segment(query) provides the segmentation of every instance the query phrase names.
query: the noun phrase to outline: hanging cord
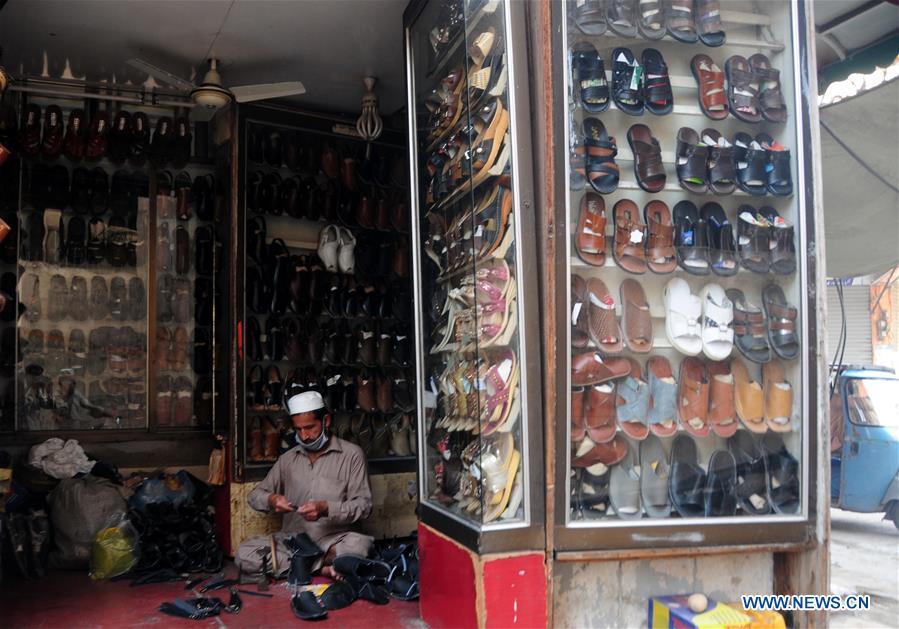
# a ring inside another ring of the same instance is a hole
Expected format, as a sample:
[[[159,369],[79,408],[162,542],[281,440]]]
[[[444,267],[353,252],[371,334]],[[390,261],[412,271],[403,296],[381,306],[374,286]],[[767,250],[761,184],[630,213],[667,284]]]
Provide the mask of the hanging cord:
[[[892,183],[886,179],[872,168],[869,164],[858,155],[834,133],[823,120],[820,120],[820,126],[829,133],[834,140],[854,159],[873,176],[890,189],[899,194],[899,189]]]
[[[846,342],[847,330],[843,290],[839,278],[835,286],[840,305],[841,319],[841,325],[840,334],[834,354],[834,361],[830,364],[829,381],[829,397],[833,397],[837,379],[842,367],[842,360]]]

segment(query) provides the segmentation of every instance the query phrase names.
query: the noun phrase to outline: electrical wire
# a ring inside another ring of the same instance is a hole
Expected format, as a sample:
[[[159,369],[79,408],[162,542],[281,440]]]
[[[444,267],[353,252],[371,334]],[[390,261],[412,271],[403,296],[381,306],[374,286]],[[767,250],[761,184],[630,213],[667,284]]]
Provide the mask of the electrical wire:
[[[834,354],[834,361],[830,364],[829,379],[829,397],[833,396],[839,374],[842,369],[842,362],[844,355],[847,337],[848,333],[842,284],[838,278],[835,287],[840,306],[841,322],[840,334]]]
[[[834,140],[854,159],[866,170],[873,176],[890,189],[899,194],[899,188],[885,178],[877,172],[864,160],[858,155],[840,138],[828,126],[823,120],[820,120],[820,126],[829,133]]]

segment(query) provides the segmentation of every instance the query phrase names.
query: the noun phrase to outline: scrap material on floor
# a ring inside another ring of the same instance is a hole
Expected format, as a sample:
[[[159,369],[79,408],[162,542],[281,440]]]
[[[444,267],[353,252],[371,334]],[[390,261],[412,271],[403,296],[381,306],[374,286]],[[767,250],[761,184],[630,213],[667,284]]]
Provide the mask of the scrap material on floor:
[[[282,580],[272,583],[266,593],[273,594],[271,598],[241,594],[243,605],[239,614],[226,614],[196,621],[171,617],[157,610],[161,603],[179,598],[201,596],[217,596],[227,603],[228,589],[200,594],[201,583],[189,591],[184,590],[185,582],[180,581],[131,587],[128,581],[92,581],[85,572],[51,571],[46,579],[38,581],[7,579],[0,586],[0,603],[4,626],[15,627],[117,628],[151,624],[166,627],[182,626],[237,627],[283,626],[303,622],[295,618],[290,606],[291,593]],[[421,627],[418,603],[393,600],[382,606],[358,599],[345,609],[328,612],[328,617],[316,626],[332,624],[341,628],[366,627]],[[225,577],[237,577],[236,567],[229,563],[225,570]],[[256,585],[239,585],[239,589],[257,592]],[[328,583],[328,579],[316,577],[314,583]]]

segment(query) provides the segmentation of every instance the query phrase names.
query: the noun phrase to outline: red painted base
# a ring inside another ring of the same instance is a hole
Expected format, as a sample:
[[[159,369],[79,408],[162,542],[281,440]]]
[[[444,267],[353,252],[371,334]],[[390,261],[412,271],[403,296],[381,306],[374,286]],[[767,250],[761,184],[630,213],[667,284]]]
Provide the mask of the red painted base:
[[[457,628],[466,627],[539,628],[547,625],[547,593],[543,553],[525,553],[479,556],[423,524],[419,524],[419,548],[421,568],[421,617],[430,627],[439,628],[448,627]]]
[[[289,626],[302,623],[292,613],[289,602],[290,594],[282,582],[271,585],[269,592],[275,597],[265,598],[242,594],[243,608],[238,614],[224,614],[201,621],[194,621],[172,617],[156,611],[160,603],[182,597],[199,596],[217,596],[227,602],[228,590],[202,594],[185,591],[183,583],[155,584],[131,588],[127,581],[111,582],[94,582],[83,572],[53,572],[45,579],[33,582],[6,580],[0,586],[0,627],[67,627],[115,628],[154,625],[160,627],[194,627],[227,628]],[[346,628],[395,627],[421,627],[418,604],[393,600],[384,607],[360,600],[341,610],[329,612],[328,618],[316,625]],[[233,577],[237,571],[230,565],[226,573]],[[248,585],[240,588],[255,591],[256,586]]]

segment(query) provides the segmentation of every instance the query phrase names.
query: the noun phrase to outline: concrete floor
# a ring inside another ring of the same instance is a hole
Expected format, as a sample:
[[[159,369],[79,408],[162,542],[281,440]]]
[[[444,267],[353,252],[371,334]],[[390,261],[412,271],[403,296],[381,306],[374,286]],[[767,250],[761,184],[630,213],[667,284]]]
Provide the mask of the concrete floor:
[[[868,594],[871,599],[871,609],[860,612],[838,612],[830,614],[830,628],[864,628],[899,627],[899,532],[891,521],[883,521],[883,514],[860,514],[831,509],[831,593],[844,596],[850,594]]]

